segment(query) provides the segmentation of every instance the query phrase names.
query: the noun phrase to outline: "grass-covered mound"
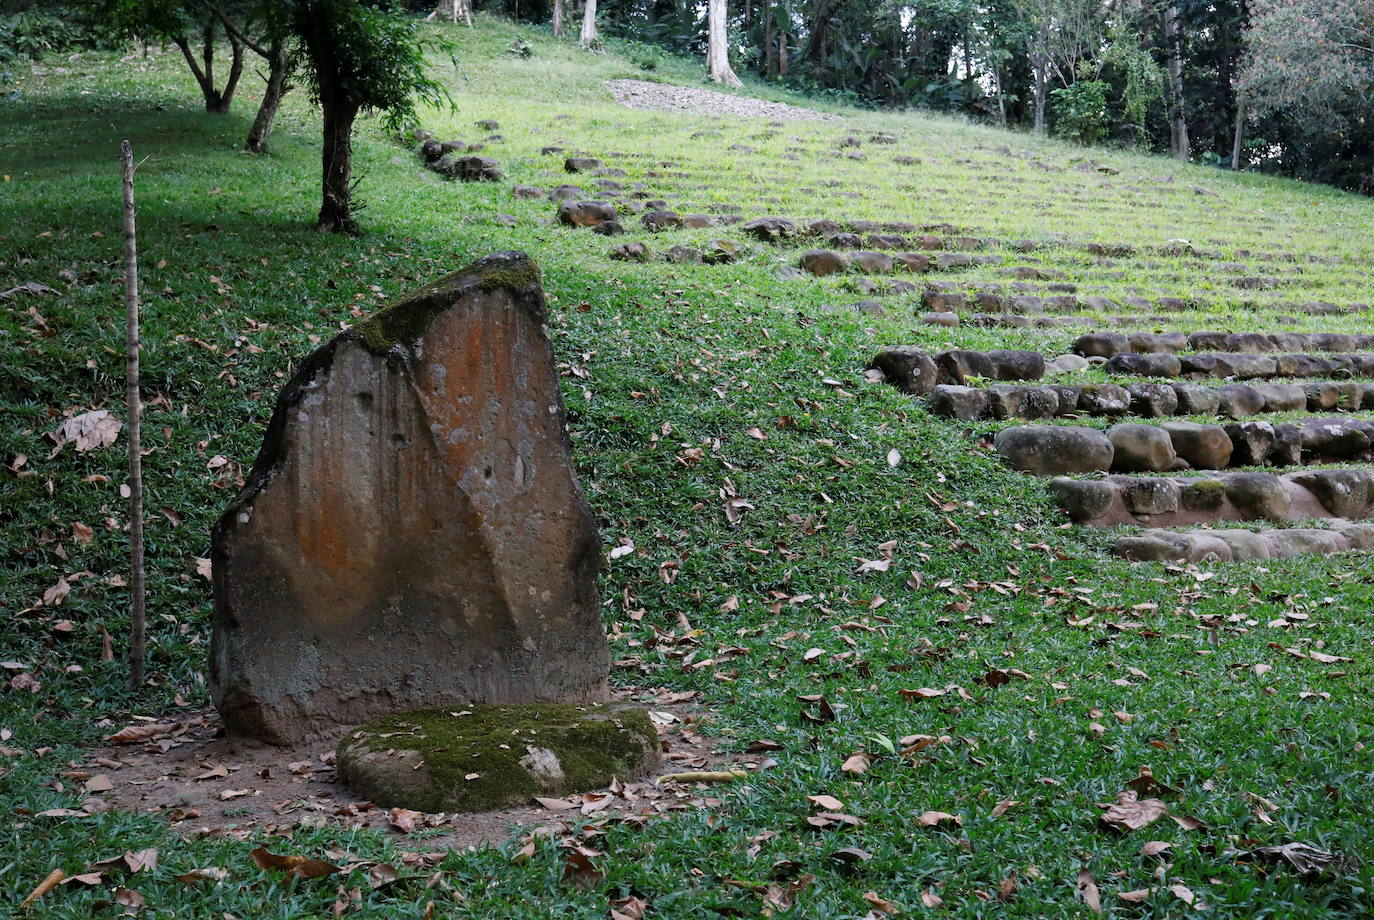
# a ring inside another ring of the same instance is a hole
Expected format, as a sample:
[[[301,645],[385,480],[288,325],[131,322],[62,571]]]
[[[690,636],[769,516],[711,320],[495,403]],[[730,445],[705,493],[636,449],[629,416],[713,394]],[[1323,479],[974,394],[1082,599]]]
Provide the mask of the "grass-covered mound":
[[[557,796],[604,787],[614,779],[633,779],[658,761],[658,735],[645,709],[621,705],[525,704],[430,708],[377,719],[349,732],[340,742],[337,753],[338,776],[353,791],[384,807],[400,807],[429,812],[464,812],[490,810],[509,805],[528,804],[534,795]]]

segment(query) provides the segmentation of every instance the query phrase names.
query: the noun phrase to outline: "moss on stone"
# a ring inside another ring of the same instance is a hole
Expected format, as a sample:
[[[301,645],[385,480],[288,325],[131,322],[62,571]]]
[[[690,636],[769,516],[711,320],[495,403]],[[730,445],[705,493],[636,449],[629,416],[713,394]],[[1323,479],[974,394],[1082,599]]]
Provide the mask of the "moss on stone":
[[[340,742],[336,758],[340,779],[352,790],[385,807],[404,807],[427,812],[472,812],[528,803],[534,795],[556,796],[603,787],[616,777],[628,779],[657,761],[658,735],[645,709],[617,705],[523,704],[454,706],[419,710],[376,719],[348,733]]]
[[[381,356],[397,345],[414,343],[425,333],[436,316],[453,305],[464,292],[475,289],[481,291],[508,290],[518,296],[540,291],[541,274],[537,263],[522,252],[506,252],[484,257],[461,271],[449,274],[391,302],[367,319],[360,322],[354,327],[359,339],[370,352]]]
[[[1204,479],[1191,482],[1183,489],[1181,501],[1184,508],[1193,511],[1213,511],[1221,508],[1226,492],[1225,483],[1220,480],[1210,479]]]

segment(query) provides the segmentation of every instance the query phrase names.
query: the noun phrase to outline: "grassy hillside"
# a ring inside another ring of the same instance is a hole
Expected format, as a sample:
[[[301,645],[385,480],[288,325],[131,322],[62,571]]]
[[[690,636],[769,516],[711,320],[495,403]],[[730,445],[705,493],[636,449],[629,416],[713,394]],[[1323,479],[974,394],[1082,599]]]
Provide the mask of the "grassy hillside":
[[[14,818],[0,834],[0,896],[14,904],[52,869],[158,846],[157,871],[60,889],[43,900],[44,916],[90,916],[115,879],[142,893],[155,916],[321,917],[336,900],[336,879],[288,885],[252,866],[251,846],[388,859],[425,841],[327,822],[280,841],[265,827],[185,840],[158,814],[37,814],[81,807],[87,747],[132,719],[204,708],[209,585],[197,571],[212,523],[255,453],[277,390],[308,351],[385,300],[494,249],[527,249],[543,266],[578,464],[607,549],[630,540],[635,552],[607,562],[601,587],[618,685],[694,691],[727,758],[770,767],[710,794],[720,801],[636,823],[608,822],[588,839],[603,875],[584,890],[563,881],[557,838],[537,840],[527,860],[497,849],[447,855],[433,890],[416,881],[364,892],[348,915],[481,917],[606,916],[612,900],[635,894],[662,918],[776,914],[794,896],[793,917],[862,917],[892,900],[904,914],[971,916],[1091,916],[1077,890],[1085,868],[1117,916],[1353,917],[1370,915],[1374,710],[1368,705],[1374,576],[1363,554],[1201,566],[1131,565],[1105,555],[1112,534],[1070,527],[1037,480],[1009,471],[983,440],[1004,423],[944,423],[890,387],[865,383],[862,370],[880,345],[1023,347],[1060,355],[1076,330],[920,326],[918,295],[878,295],[886,316],[825,309],[863,299],[851,276],[778,280],[802,248],[749,241],[733,225],[649,235],[632,215],[620,240],[554,226],[551,201],[515,199],[510,186],[573,182],[545,145],[602,158],[678,211],[952,225],[936,234],[999,239],[977,251],[1002,261],[932,276],[976,288],[1012,265],[1059,272],[1084,295],[1188,299],[1186,313],[1122,308],[1148,330],[1365,331],[1370,310],[1316,317],[1290,305],[1374,303],[1374,202],[1313,186],[1062,144],[926,116],[834,110],[837,120],[783,122],[634,111],[615,104],[603,81],[624,76],[698,85],[698,65],[634,48],[589,55],[528,28],[482,19],[476,29],[449,28],[459,63],[436,62],[458,105],[423,117],[437,137],[481,141],[478,119],[498,120],[502,184],[444,182],[374,122],[362,123],[357,144],[365,237],[325,238],[309,229],[318,203],[318,121],[298,91],[288,101],[266,158],[239,153],[260,85],[252,81],[230,117],[205,116],[179,55],[76,56],[14,75],[18,92],[0,107],[0,291],[33,280],[57,292],[0,301],[0,644],[9,685],[0,691],[0,791]],[[123,444],[80,454],[45,437],[68,413],[123,408],[118,142],[127,136],[139,157],[140,240],[145,307],[152,683],[135,696],[125,689]],[[1176,791],[1168,807],[1205,827],[1163,821],[1128,835],[1103,829],[1097,817],[1144,765]],[[730,265],[611,262],[612,243],[703,244],[718,237],[744,244],[746,257]],[[1226,852],[1299,839],[1355,861],[1320,877],[1236,860]],[[816,794],[835,796],[860,825],[811,826]],[[229,869],[225,884],[188,887],[173,876],[209,864]],[[903,756],[886,747],[914,734],[940,740]],[[929,810],[959,815],[962,827],[918,825]],[[806,718],[818,693],[836,713],[822,725]],[[1140,855],[1147,839],[1172,842],[1167,859]],[[1096,256],[1085,243],[1134,246],[1131,254]],[[859,750],[873,756],[864,774],[840,769]],[[1284,649],[1354,658],[1332,666]],[[533,46],[528,58],[507,51],[517,33]],[[736,524],[724,512],[731,498],[747,501]],[[768,755],[745,751],[760,738],[779,743]],[[926,700],[902,690],[960,688]],[[1116,894],[1157,887],[1138,905]],[[1028,675],[997,687],[996,668]],[[101,660],[106,631],[117,660]]]

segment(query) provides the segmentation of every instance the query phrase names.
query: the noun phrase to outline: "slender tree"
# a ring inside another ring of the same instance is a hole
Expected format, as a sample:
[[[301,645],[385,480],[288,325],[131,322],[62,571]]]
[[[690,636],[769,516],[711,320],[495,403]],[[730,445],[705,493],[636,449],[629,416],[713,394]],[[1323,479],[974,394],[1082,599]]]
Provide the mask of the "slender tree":
[[[1173,157],[1187,161],[1191,155],[1184,97],[1182,54],[1177,5],[1171,1],[1165,8],[1163,18],[1170,91],[1170,150]]]
[[[710,78],[715,82],[738,88],[742,83],[731,67],[728,53],[727,0],[708,0],[708,44],[707,61]]]
[[[383,112],[391,128],[414,119],[416,99],[437,102],[448,101],[447,93],[425,72],[424,45],[410,21],[366,6],[358,0],[293,0],[292,28],[300,41],[306,78],[313,98],[321,108],[323,119],[322,166],[322,203],[317,222],[318,230],[333,232],[357,232],[352,173],[352,131],[358,113],[365,108]]]
[[[553,7],[553,17],[552,28],[554,37],[561,39],[565,37],[565,27],[564,23],[565,15],[565,0],[554,0]]]

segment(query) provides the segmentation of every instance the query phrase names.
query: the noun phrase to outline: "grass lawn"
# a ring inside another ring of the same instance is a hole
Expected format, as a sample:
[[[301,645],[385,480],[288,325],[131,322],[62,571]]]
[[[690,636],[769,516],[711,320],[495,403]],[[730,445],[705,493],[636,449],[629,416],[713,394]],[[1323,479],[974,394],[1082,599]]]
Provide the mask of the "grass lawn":
[[[239,152],[261,85],[253,80],[228,116],[206,116],[179,54],[81,55],[14,70],[0,116],[0,291],[34,280],[58,293],[0,301],[0,602],[0,790],[9,818],[0,834],[0,900],[12,907],[55,867],[75,876],[96,859],[157,847],[156,870],[61,886],[33,911],[47,917],[117,916],[137,890],[150,917],[325,917],[344,889],[361,888],[348,917],[605,917],[640,897],[653,917],[859,917],[893,908],[899,916],[1093,916],[1079,889],[1093,879],[1105,910],[1122,917],[1366,917],[1374,913],[1374,708],[1370,705],[1373,573],[1364,554],[1197,566],[1132,565],[1106,556],[1113,533],[1071,527],[1036,479],[1009,471],[985,445],[1000,423],[947,423],[861,371],[883,344],[1064,350],[1077,330],[918,326],[919,298],[884,296],[885,317],[824,308],[861,299],[850,276],[778,280],[805,244],[773,248],[726,226],[649,235],[631,214],[621,241],[554,226],[552,202],[514,199],[510,185],[573,182],[546,144],[602,158],[679,211],[944,224],[1006,243],[985,249],[1003,262],[932,276],[976,287],[1018,264],[1061,272],[1086,295],[1188,298],[1195,308],[1135,328],[1240,331],[1367,331],[1370,311],[1312,317],[1284,303],[1374,303],[1374,202],[1325,188],[1041,140],[933,117],[832,109],[841,120],[780,122],[635,111],[615,105],[603,81],[623,76],[699,85],[700,65],[621,45],[594,56],[537,30],[479,17],[476,29],[444,28],[459,43],[458,63],[436,62],[458,109],[425,113],[424,126],[440,137],[480,141],[479,119],[498,120],[502,184],[442,181],[374,121],[361,122],[356,143],[364,237],[323,237],[310,229],[318,203],[318,120],[299,90],[285,104],[268,157]],[[526,249],[542,264],[581,479],[608,546],[635,546],[605,565],[601,589],[618,685],[693,691],[726,758],[760,763],[750,743],[768,738],[774,764],[708,793],[720,801],[639,822],[561,816],[568,833],[448,855],[413,879],[371,890],[365,874],[290,882],[253,865],[254,846],[318,857],[335,850],[396,864],[425,837],[352,828],[346,822],[185,837],[158,814],[83,808],[89,748],[133,719],[204,710],[209,584],[197,570],[212,525],[256,451],[277,391],[310,350],[390,297],[500,249]],[[80,454],[45,437],[68,413],[123,408],[119,140],[128,137],[138,156],[144,303],[151,684],[134,695],[126,687],[124,443]],[[1167,817],[1129,834],[1105,829],[1098,817],[1144,766],[1169,788]],[[612,242],[643,239],[655,250],[722,237],[746,243],[747,255],[733,265],[610,262]],[[1235,857],[1230,851],[1301,840],[1348,859],[1320,877]],[[564,879],[570,837],[600,852],[585,887]],[[224,881],[188,884],[175,877],[208,865],[228,870]],[[1133,255],[1093,256],[1085,242],[1134,245]],[[854,822],[811,822],[818,809],[846,813]],[[841,769],[855,752],[870,754],[866,772]],[[507,51],[517,33],[533,46],[528,59]],[[1141,855],[1147,840],[1173,844],[1161,857]],[[748,502],[736,524],[724,512],[734,498]],[[1022,238],[1043,244],[1028,256],[1009,246]],[[924,827],[927,811],[958,817]]]

